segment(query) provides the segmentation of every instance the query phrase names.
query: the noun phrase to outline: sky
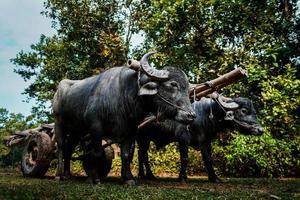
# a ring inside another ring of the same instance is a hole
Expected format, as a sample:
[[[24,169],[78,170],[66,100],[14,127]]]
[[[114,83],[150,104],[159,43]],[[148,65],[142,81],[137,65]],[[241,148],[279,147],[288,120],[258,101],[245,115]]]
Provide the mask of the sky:
[[[27,53],[30,49],[30,45],[38,42],[41,34],[48,36],[54,35],[55,30],[51,28],[51,20],[40,14],[43,9],[43,0],[0,0],[0,107],[5,108],[10,112],[21,113],[26,116],[30,114],[31,108],[35,101],[28,103],[22,101],[26,100],[26,96],[21,94],[29,83],[27,83],[17,74],[13,72],[14,66],[10,61],[11,58],[15,58],[17,53],[23,50]]]
[[[35,103],[33,99],[29,103],[25,102],[27,96],[21,94],[29,84],[22,79],[21,76],[13,72],[14,66],[10,61],[10,59],[15,58],[18,52],[22,50],[26,52],[30,51],[30,45],[38,42],[41,34],[48,36],[55,34],[55,30],[51,28],[51,20],[40,14],[43,9],[43,0],[0,0],[0,108],[5,108],[10,112],[17,113],[21,113],[26,116],[30,115],[31,108]],[[143,36],[135,34],[131,42],[133,46],[139,45],[143,40]]]

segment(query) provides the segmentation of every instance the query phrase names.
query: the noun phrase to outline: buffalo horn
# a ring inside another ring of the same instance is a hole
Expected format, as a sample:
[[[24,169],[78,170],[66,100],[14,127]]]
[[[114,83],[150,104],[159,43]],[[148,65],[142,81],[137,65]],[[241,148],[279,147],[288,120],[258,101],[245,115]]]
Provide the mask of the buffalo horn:
[[[220,95],[218,97],[218,102],[225,108],[230,110],[234,110],[238,108],[239,106],[237,103],[233,102],[227,102],[225,101],[229,99],[227,98],[225,98]]]
[[[158,70],[150,66],[149,62],[148,61],[148,57],[149,57],[157,52],[155,51],[145,54],[141,59],[140,62],[142,70],[151,78],[160,80],[164,79],[168,79],[169,73],[168,71],[164,70]]]

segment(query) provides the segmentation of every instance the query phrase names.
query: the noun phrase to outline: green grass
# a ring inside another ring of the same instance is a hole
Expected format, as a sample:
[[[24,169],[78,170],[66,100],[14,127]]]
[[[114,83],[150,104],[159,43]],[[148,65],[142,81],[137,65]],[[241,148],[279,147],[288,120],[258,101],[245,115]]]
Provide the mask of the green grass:
[[[19,171],[0,169],[0,199],[17,199],[15,200],[24,199],[144,199],[192,199],[196,200],[205,199],[300,199],[300,179],[277,179],[255,178],[223,178],[224,183],[218,184],[208,183],[206,177],[202,178],[190,178],[189,184],[185,185],[177,183],[175,178],[161,178],[155,181],[138,181],[138,186],[126,186],[121,184],[119,177],[108,177],[102,184],[94,186],[86,183],[84,177],[75,177],[68,181],[57,182],[53,177],[48,177],[41,179],[24,178]]]

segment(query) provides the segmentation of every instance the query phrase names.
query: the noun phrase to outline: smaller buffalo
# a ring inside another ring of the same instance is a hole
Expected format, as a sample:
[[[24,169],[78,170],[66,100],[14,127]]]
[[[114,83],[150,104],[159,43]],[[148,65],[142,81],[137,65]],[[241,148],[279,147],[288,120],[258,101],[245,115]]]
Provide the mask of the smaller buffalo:
[[[199,101],[193,103],[193,107],[196,113],[196,118],[193,123],[188,126],[177,122],[173,120],[167,120],[163,122],[152,122],[140,129],[137,140],[139,147],[138,160],[139,158],[139,177],[143,179],[155,179],[149,165],[147,149],[149,149],[150,140],[154,142],[157,148],[161,148],[172,142],[179,142],[179,146],[181,162],[181,168],[179,176],[179,181],[185,183],[187,180],[187,176],[186,172],[188,161],[188,146],[191,146],[197,150],[201,150],[203,160],[208,174],[208,178],[210,182],[218,182],[222,181],[216,176],[212,163],[212,153],[211,142],[218,134],[227,130],[237,130],[243,134],[254,135],[262,135],[263,129],[257,120],[256,112],[251,101],[248,99],[243,97],[232,99],[226,98],[219,96],[214,98],[203,98]],[[144,174],[144,166],[146,170]]]

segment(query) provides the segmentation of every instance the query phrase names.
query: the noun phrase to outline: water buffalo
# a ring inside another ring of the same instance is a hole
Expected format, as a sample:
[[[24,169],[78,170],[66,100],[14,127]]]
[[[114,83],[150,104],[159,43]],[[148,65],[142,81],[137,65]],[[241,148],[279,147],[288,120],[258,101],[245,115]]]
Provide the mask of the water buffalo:
[[[90,181],[95,184],[100,183],[99,172],[98,168],[103,154],[103,148],[100,144],[103,137],[121,145],[121,154],[122,164],[121,175],[124,182],[128,184],[135,184],[130,168],[130,164],[132,160],[136,132],[138,126],[150,111],[164,118],[172,119],[182,123],[188,124],[196,117],[191,105],[188,94],[189,90],[189,86],[187,78],[183,71],[177,68],[171,67],[167,67],[161,70],[158,70],[150,66],[147,58],[155,52],[151,52],[144,55],[140,61],[139,66],[132,69],[126,66],[112,68],[96,76],[80,80],[62,80],[59,85],[53,101],[53,111],[55,118],[55,134],[57,142],[58,152],[58,164],[56,176],[58,180],[70,177],[70,158],[75,146],[85,137],[88,135],[91,142],[91,147],[86,158],[86,162],[90,165],[87,174]]]
[[[179,176],[179,180],[185,183],[187,179],[186,170],[188,162],[188,145],[198,150],[201,150],[202,156],[208,175],[209,181],[214,182],[219,182],[212,165],[211,147],[211,143],[218,133],[223,132],[226,130],[237,130],[244,134],[261,135],[263,130],[257,121],[256,112],[251,101],[249,99],[240,97],[232,100],[218,97],[213,100],[209,98],[203,98],[199,101],[193,103],[197,118],[188,126],[176,122],[171,120],[167,120],[164,122],[153,122],[140,129],[137,136],[137,140],[139,147],[138,159],[139,161],[139,174],[140,178],[151,179],[155,178],[151,171],[149,164],[147,151],[149,148],[150,141],[154,142],[157,148],[160,148],[172,142],[179,142],[179,146],[181,162],[181,168]],[[144,172],[144,166],[146,170],[146,175]]]

